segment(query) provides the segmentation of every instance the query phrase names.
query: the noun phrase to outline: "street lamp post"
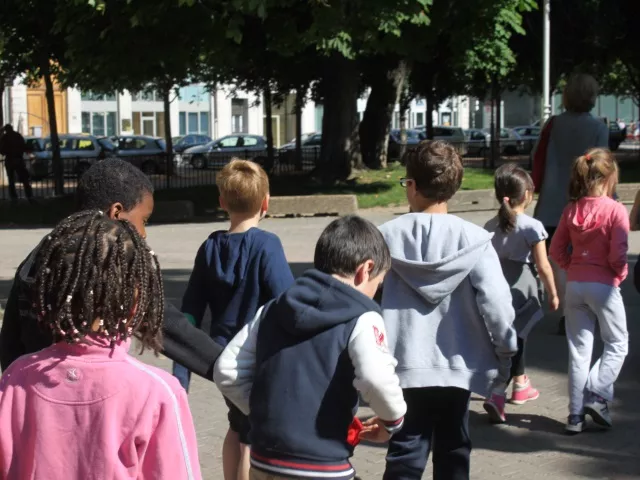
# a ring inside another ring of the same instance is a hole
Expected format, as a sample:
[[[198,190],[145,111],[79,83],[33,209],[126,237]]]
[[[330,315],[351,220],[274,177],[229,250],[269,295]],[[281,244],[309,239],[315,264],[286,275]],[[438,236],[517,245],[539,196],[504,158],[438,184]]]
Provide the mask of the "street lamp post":
[[[550,15],[551,11],[550,0],[544,0],[543,3],[543,94],[542,117],[543,122],[547,121],[551,115],[550,92]]]

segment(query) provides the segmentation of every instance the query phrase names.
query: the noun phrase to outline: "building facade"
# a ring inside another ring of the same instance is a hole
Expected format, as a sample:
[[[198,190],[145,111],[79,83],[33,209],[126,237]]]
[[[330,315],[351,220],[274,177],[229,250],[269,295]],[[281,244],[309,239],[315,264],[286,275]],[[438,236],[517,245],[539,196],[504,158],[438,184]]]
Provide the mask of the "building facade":
[[[207,135],[215,139],[233,133],[243,133],[263,134],[263,108],[259,96],[228,87],[218,89],[211,94],[202,84],[182,87],[170,104],[169,119],[165,118],[163,100],[157,92],[149,91],[134,93],[126,91],[107,94],[98,94],[73,88],[65,89],[56,88],[55,96],[58,133],[85,133],[100,136],[110,136],[124,134],[137,134],[164,137],[166,121],[170,122],[172,135],[179,136],[194,133]],[[3,110],[5,122],[9,122],[24,135],[45,136],[49,135],[49,125],[44,88],[39,86],[35,88],[24,86],[19,78],[3,92]]]

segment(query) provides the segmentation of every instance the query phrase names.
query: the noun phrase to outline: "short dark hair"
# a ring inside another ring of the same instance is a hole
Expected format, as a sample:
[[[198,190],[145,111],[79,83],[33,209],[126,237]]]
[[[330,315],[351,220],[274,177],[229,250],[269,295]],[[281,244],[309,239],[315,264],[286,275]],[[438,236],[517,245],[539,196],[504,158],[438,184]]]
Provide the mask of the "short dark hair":
[[[80,179],[77,187],[76,196],[77,205],[79,210],[85,210],[96,209],[106,211],[115,203],[121,203],[126,211],[129,211],[141,202],[145,194],[153,194],[154,188],[148,176],[132,164],[119,159],[109,158],[93,164]]]
[[[451,199],[461,186],[464,171],[460,156],[454,147],[446,142],[425,140],[418,145],[416,149],[407,153],[406,162],[407,177],[415,181],[416,189],[426,198],[440,202],[445,202]]]
[[[323,273],[350,278],[355,274],[358,266],[368,260],[372,260],[375,266],[370,274],[374,277],[389,270],[391,266],[391,256],[387,245],[381,233],[375,225],[368,221],[355,215],[349,215],[335,220],[328,225],[322,233],[317,243],[314,258],[314,267]]]

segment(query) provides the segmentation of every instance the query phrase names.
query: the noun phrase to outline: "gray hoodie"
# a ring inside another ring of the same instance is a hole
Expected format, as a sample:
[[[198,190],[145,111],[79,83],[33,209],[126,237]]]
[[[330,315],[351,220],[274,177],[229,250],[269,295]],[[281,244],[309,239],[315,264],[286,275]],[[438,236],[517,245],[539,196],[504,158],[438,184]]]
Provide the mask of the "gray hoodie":
[[[382,298],[382,306],[389,347],[399,363],[396,370],[403,388],[436,387],[458,387],[485,396],[489,394],[492,388],[508,379],[512,355],[517,351],[516,333],[513,327],[514,313],[509,286],[503,276],[499,259],[491,243],[492,235],[480,227],[452,215],[416,213],[404,215],[379,227],[391,251],[392,267],[385,280]]]

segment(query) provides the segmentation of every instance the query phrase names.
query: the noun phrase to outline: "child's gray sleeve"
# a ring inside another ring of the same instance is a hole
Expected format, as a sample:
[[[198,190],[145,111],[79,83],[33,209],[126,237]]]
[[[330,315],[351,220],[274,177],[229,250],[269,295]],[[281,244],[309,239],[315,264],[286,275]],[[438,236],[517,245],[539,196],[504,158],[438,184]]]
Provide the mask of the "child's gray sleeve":
[[[517,351],[517,335],[513,325],[515,314],[512,304],[512,298],[509,285],[502,274],[502,270],[498,256],[492,245],[488,243],[485,251],[481,253],[479,260],[472,270],[469,277],[476,292],[476,302],[494,346],[495,352],[500,362],[499,376],[508,378],[511,365],[511,358]]]
[[[245,415],[249,415],[250,409],[249,401],[255,373],[257,339],[262,313],[262,307],[252,322],[246,325],[231,341],[220,356],[214,368],[214,380],[223,395],[238,407]]]

